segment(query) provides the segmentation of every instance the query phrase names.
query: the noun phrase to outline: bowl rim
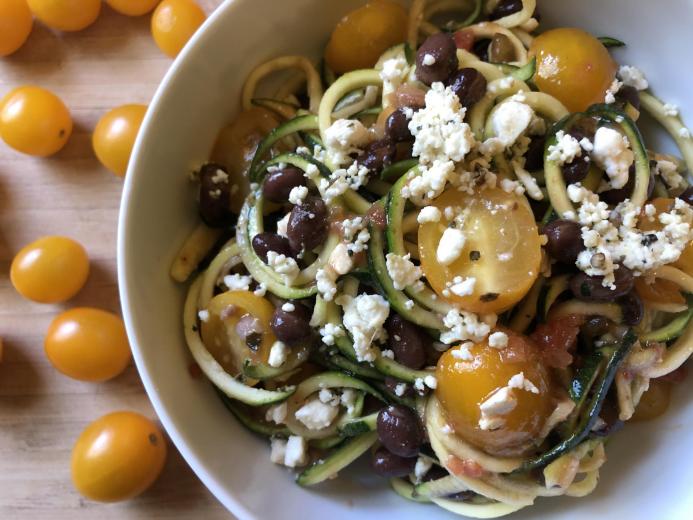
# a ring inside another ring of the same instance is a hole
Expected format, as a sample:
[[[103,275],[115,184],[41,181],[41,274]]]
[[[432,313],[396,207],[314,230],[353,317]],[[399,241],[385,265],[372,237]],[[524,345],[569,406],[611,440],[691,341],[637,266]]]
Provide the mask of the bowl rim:
[[[128,258],[131,254],[127,241],[127,231],[131,225],[131,213],[133,193],[143,172],[137,173],[142,167],[144,152],[148,147],[155,129],[154,122],[158,114],[160,105],[164,104],[171,84],[178,79],[206,40],[212,38],[210,30],[226,18],[242,3],[237,0],[224,0],[208,17],[171,64],[151,99],[135,143],[125,178],[120,203],[117,227],[117,272],[121,311],[135,364],[144,388],[158,418],[169,437],[186,462],[205,486],[224,507],[242,520],[251,520],[257,518],[211,474],[206,470],[196,451],[188,445],[159,396],[139,346],[140,338],[134,323],[130,302]]]

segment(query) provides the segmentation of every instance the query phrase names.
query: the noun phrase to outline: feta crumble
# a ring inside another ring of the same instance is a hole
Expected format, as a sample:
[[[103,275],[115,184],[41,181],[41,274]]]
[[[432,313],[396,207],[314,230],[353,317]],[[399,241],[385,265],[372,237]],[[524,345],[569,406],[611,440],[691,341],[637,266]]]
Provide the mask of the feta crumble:
[[[210,314],[208,310],[200,310],[198,313],[198,317],[200,321],[205,322],[207,322],[209,320]]]
[[[440,340],[443,343],[448,345],[456,342],[467,341],[479,342],[486,338],[490,332],[491,328],[488,324],[480,320],[478,315],[468,312],[459,310],[451,310],[443,317],[443,322],[446,329],[441,333]]]
[[[227,288],[232,291],[247,291],[249,287],[252,282],[252,278],[250,276],[237,274],[232,274],[224,276],[223,281]]]
[[[337,245],[331,253],[328,260],[328,265],[339,275],[344,275],[351,271],[353,264],[353,260],[349,254],[349,250],[347,244],[342,242]]]
[[[288,467],[297,467],[306,465],[308,461],[307,446],[307,442],[302,436],[291,435],[288,440],[285,449],[285,457],[284,464]]]
[[[668,103],[663,104],[663,111],[666,116],[675,117],[679,115],[679,109],[676,105]]]
[[[325,301],[332,301],[337,291],[336,281],[338,276],[334,270],[328,266],[328,267],[318,270],[316,274],[316,283],[318,291]]]
[[[463,361],[470,361],[474,359],[474,358],[470,351],[470,345],[474,345],[470,342],[466,342],[462,344],[457,348],[452,351],[452,355],[455,359]]]
[[[402,290],[414,284],[421,278],[422,274],[421,268],[415,265],[410,259],[410,254],[402,256],[391,253],[386,254],[386,266],[388,274],[392,280],[395,289]]]
[[[513,393],[512,389],[507,386],[499,389],[484,401],[480,405],[481,415],[479,421],[479,427],[483,430],[495,430],[501,428],[505,423],[504,416],[514,410],[517,405],[517,400]]]
[[[492,348],[502,349],[508,346],[508,335],[502,331],[498,331],[493,333],[489,336],[488,341],[489,346],[494,347]]]
[[[600,127],[597,131],[594,139],[592,157],[596,162],[606,173],[610,180],[610,184],[613,189],[619,189],[624,187],[628,181],[629,169],[634,161],[634,154],[630,148],[627,138],[617,131],[607,127]]]
[[[422,208],[417,217],[417,221],[419,224],[440,222],[441,217],[441,212],[437,207],[433,206],[427,206]]]
[[[290,212],[277,222],[277,234],[286,238],[288,238],[287,230],[288,224],[291,214]]]
[[[465,245],[466,239],[464,234],[460,229],[454,228],[447,228],[441,237],[437,249],[436,256],[437,260],[440,264],[445,266],[449,265],[459,258]]]
[[[655,174],[660,176],[670,189],[675,189],[685,186],[685,179],[678,173],[678,168],[676,164],[667,160],[660,160],[656,162],[655,169]]]
[[[307,402],[295,412],[296,419],[306,426],[309,430],[321,430],[330,426],[338,413],[338,407],[330,404],[324,403],[318,398],[313,398]]]
[[[523,372],[521,372],[511,377],[511,378],[508,382],[508,388],[518,389],[527,391],[536,394],[540,393],[539,389],[528,379],[525,377]]]
[[[292,204],[297,205],[301,205],[307,196],[308,194],[308,188],[305,186],[296,186],[291,189],[288,200]]]
[[[605,97],[604,102],[607,104],[613,104],[616,100],[615,95],[619,92],[623,85],[623,83],[617,79],[614,80],[609,87],[605,93]]]
[[[377,356],[377,349],[371,344],[375,341],[384,340],[386,335],[383,325],[389,314],[389,303],[380,295],[361,294],[353,298],[347,295],[340,296],[337,300],[337,304],[343,308],[343,325],[350,333],[353,340],[355,353],[358,361],[374,361]]]
[[[289,349],[286,344],[280,341],[275,341],[272,346],[269,354],[268,363],[271,367],[276,368],[280,367],[285,363],[289,353]]]
[[[454,294],[461,297],[467,296],[473,294],[476,281],[476,277],[466,277],[462,279],[462,277],[455,277],[461,279],[458,281],[453,280],[453,284],[450,287],[450,291]]]
[[[354,119],[338,119],[332,123],[332,125],[325,130],[325,144],[328,155],[335,165],[342,165],[350,162],[349,154],[357,153],[373,139],[368,129],[358,120]]]
[[[645,90],[650,86],[643,72],[639,69],[633,66],[624,65],[619,68],[618,74],[624,85],[630,86],[640,91]]]
[[[265,418],[267,422],[273,422],[277,424],[284,424],[286,420],[288,408],[286,401],[282,403],[270,406],[266,411]]]
[[[282,275],[287,283],[291,284],[299,274],[300,270],[296,262],[293,258],[285,256],[284,254],[280,254],[274,251],[268,251],[267,256],[267,264],[278,274]]]
[[[385,61],[380,72],[380,77],[383,82],[383,92],[385,93],[392,92],[398,88],[406,78],[409,71],[409,65],[406,59],[402,55]]]
[[[295,306],[293,303],[289,302],[285,302],[281,307],[282,311],[287,312],[291,312],[295,311]]]
[[[431,66],[435,64],[436,62],[436,58],[431,54],[425,54],[421,63],[426,66]]]
[[[421,482],[421,481],[429,471],[432,467],[433,463],[428,457],[419,456],[416,462],[414,469],[414,473],[416,482]]]
[[[528,128],[534,116],[533,108],[522,102],[512,99],[502,103],[496,108],[491,117],[491,124],[496,137],[502,142],[505,147],[511,147],[517,140]]]
[[[329,322],[319,329],[319,333],[322,338],[322,342],[327,345],[330,346],[335,344],[335,339],[346,335],[343,329],[340,325],[336,325]]]
[[[555,145],[550,145],[548,151],[549,153],[548,160],[555,161],[560,165],[573,162],[576,157],[580,157],[582,154],[582,148],[579,141],[571,135],[562,130],[556,133],[556,137],[557,141]]]

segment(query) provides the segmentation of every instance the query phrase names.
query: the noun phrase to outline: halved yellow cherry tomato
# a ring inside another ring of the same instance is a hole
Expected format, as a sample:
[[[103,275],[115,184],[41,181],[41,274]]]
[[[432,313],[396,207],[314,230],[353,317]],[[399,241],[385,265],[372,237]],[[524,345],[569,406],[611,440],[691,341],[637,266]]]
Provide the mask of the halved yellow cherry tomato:
[[[248,358],[254,361],[266,363],[269,357],[269,352],[276,338],[270,327],[270,321],[275,308],[268,300],[249,291],[229,291],[215,296],[207,306],[208,318],[201,323],[201,333],[203,341],[209,351],[228,373],[234,376],[240,374],[244,360]],[[257,325],[261,331],[252,350],[238,333],[237,326],[241,319],[247,320],[253,318],[257,319]]]
[[[47,26],[58,30],[70,32],[82,30],[94,23],[98,17],[101,7],[101,0],[27,0],[29,7],[36,17]]]
[[[206,19],[205,13],[194,0],[163,0],[153,13],[151,21],[151,31],[155,41],[160,50],[170,57],[175,58],[189,40]]]
[[[269,110],[259,107],[253,107],[239,113],[232,123],[221,130],[211,155],[211,159],[227,168],[230,178],[230,183],[239,186],[238,190],[231,195],[231,208],[234,212],[239,213],[249,191],[249,185],[246,173],[260,141],[273,129],[280,123]]]
[[[85,285],[89,272],[89,260],[85,249],[77,242],[67,237],[55,236],[47,236],[39,239],[27,245],[19,251],[13,260],[10,269],[10,279],[16,290],[25,298],[41,303],[59,303],[70,299]]]
[[[439,222],[422,224],[419,228],[418,238],[421,266],[428,281],[437,294],[451,302],[458,304],[465,310],[480,313],[499,313],[511,307],[525,296],[538,276],[541,257],[541,245],[537,227],[532,212],[524,198],[498,189],[487,189],[473,195],[464,194],[452,187],[431,203],[438,207],[443,215]],[[437,252],[444,231],[454,223],[444,216],[449,207],[453,214],[464,213],[464,222],[461,229],[465,242],[460,256],[449,265],[443,265],[438,261]],[[456,277],[475,278],[473,290],[469,295],[456,295],[454,286]]]
[[[109,380],[120,374],[130,362],[131,353],[123,321],[116,314],[93,308],[74,308],[59,314],[49,326],[44,343],[46,355],[55,368],[71,378],[83,381],[98,382]]]
[[[458,359],[453,353],[458,347],[453,347],[440,357],[436,371],[437,386],[435,393],[442,406],[445,416],[457,435],[491,453],[501,455],[517,455],[533,447],[534,443],[552,410],[551,383],[550,376],[539,355],[537,347],[526,337],[506,329],[502,329],[508,336],[508,346],[502,349],[494,348],[485,341],[470,348],[471,360]],[[511,378],[521,373],[540,393],[517,388],[510,391],[517,405],[503,417],[503,425],[497,429],[489,430],[480,429],[481,412],[480,405],[495,392],[508,385]]]
[[[72,451],[71,472],[74,485],[81,494],[90,499],[103,502],[114,502],[132,498],[140,494],[153,484],[163,469],[167,454],[167,443],[159,427],[151,420],[135,412],[120,411],[106,415],[91,423],[80,435]]]
[[[672,383],[660,379],[652,379],[648,390],[643,394],[632,418],[633,421],[646,421],[655,419],[661,416],[665,413],[669,406],[671,398]]]
[[[407,11],[400,5],[389,0],[374,0],[344,16],[334,29],[325,52],[325,58],[329,66],[334,72],[342,73],[358,69],[373,67],[382,53],[389,48],[405,40],[408,16]]]
[[[153,10],[160,0],[106,0],[107,4],[116,11],[124,15],[131,16],[141,16]]]
[[[95,128],[92,138],[92,143],[96,156],[103,165],[116,175],[123,177],[126,173],[130,157],[138,132],[147,109],[147,105],[133,104],[121,106],[111,110],[102,116]]]
[[[656,279],[650,283],[642,277],[635,278],[635,288],[639,296],[645,301],[654,303],[675,304],[685,304],[686,300],[682,294],[681,289],[677,284],[663,279]]]
[[[63,102],[53,93],[45,89],[35,86],[23,86],[10,91],[0,102],[0,137],[11,147],[20,152],[30,155],[43,157],[53,155],[63,148],[72,133],[73,125],[69,111]]]
[[[670,198],[656,198],[647,203],[654,205],[656,212],[651,221],[643,212],[638,223],[638,228],[644,231],[658,231],[664,227],[659,220],[659,214],[669,212],[674,208],[675,200]],[[686,273],[693,276],[693,242],[683,250],[678,260],[672,264],[676,268],[680,269]]]
[[[597,38],[582,30],[574,28],[560,28],[547,31],[534,40],[529,50],[530,56],[537,56],[537,71],[535,77],[535,83],[540,90],[557,98],[572,112],[583,111],[592,104],[603,102],[605,94],[616,76],[617,66],[606,48]]]
[[[0,57],[9,55],[15,52],[26,42],[32,29],[33,23],[33,18],[30,10],[25,0],[2,0],[0,3]]]

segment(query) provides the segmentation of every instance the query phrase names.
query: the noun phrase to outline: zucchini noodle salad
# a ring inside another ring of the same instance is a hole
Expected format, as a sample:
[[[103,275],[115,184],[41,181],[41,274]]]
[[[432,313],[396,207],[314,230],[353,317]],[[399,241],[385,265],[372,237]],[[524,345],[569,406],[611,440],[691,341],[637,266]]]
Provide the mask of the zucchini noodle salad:
[[[595,490],[609,437],[628,421],[654,418],[666,408],[670,387],[683,378],[683,365],[693,351],[693,245],[693,191],[684,172],[693,170],[693,140],[676,107],[655,97],[642,70],[616,61],[622,41],[571,27],[540,31],[536,0],[414,0],[408,10],[391,0],[373,0],[340,19],[318,64],[302,56],[280,56],[256,67],[244,83],[241,114],[222,132],[210,160],[193,173],[202,221],[184,244],[170,271],[175,281],[190,283],[183,315],[184,334],[196,367],[212,382],[229,411],[249,430],[267,438],[270,461],[294,469],[299,486],[313,486],[332,478],[362,455],[370,457],[372,468],[403,498],[476,518],[499,517],[533,504],[538,497],[585,496]],[[649,149],[637,125],[643,110],[674,139],[681,157]]]

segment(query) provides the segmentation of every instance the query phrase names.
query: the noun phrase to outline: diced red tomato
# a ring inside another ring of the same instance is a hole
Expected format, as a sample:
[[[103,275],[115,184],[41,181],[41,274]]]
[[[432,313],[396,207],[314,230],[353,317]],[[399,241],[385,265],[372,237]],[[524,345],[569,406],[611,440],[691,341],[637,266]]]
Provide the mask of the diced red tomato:
[[[456,45],[458,49],[463,49],[470,52],[475,42],[475,37],[472,31],[466,29],[462,29],[462,30],[455,32],[453,36]]]
[[[477,462],[469,459],[461,459],[453,455],[450,455],[447,462],[447,467],[449,471],[455,475],[462,475],[474,478],[479,478],[484,475],[485,471]]]
[[[575,347],[580,329],[585,320],[585,316],[574,315],[570,315],[539,325],[530,337],[539,347],[545,362],[548,366],[555,368],[565,368],[571,364],[573,360],[571,352]]]

